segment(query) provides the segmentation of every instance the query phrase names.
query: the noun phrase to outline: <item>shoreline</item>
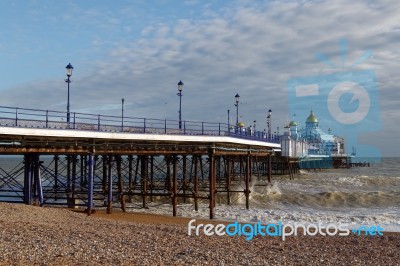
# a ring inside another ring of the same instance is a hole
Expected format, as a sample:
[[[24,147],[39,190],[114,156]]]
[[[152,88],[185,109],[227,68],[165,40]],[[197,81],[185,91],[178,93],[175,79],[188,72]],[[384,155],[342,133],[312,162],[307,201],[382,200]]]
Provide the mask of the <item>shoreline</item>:
[[[110,220],[145,224],[160,225],[162,224],[167,225],[187,225],[190,220],[195,219],[200,222],[205,223],[209,223],[216,224],[221,223],[228,224],[230,221],[217,220],[219,219],[214,220],[199,218],[195,218],[180,216],[176,216],[161,214],[157,214],[142,212],[124,212],[121,210],[113,210],[111,214],[107,214],[106,209],[96,209],[95,213],[89,215],[96,218]],[[73,212],[79,213],[83,215],[88,215],[83,210],[67,209]]]
[[[164,214],[158,214],[142,212],[135,211],[135,212],[124,212],[118,209],[113,211],[111,214],[107,214],[106,209],[96,209],[96,213],[89,215],[101,219],[106,219],[114,221],[120,221],[136,223],[157,225],[164,224],[182,226],[187,226],[191,220],[195,219],[197,224],[201,223],[205,224],[208,223],[216,225],[221,223],[226,225],[236,221],[225,220],[221,219],[216,219],[212,220],[203,218],[193,217],[179,216],[175,216]],[[383,233],[384,237],[386,234],[393,235],[399,235],[400,237],[400,232],[392,231],[384,231]],[[83,209],[75,210],[77,209],[71,209],[65,208],[74,212],[79,213],[83,215],[87,215]],[[257,222],[251,222],[237,221],[240,223],[249,223],[254,224]]]
[[[368,217],[368,216],[361,218],[355,215],[355,219],[352,218],[351,213],[344,213],[344,214],[332,212],[334,216],[329,216],[330,214],[325,218],[326,213],[323,212],[319,213],[315,212],[310,216],[306,210],[303,214],[303,209],[289,210],[285,210],[279,207],[275,208],[262,208],[255,206],[247,210],[244,205],[237,204],[231,205],[221,204],[215,207],[215,220],[224,223],[231,223],[237,221],[240,223],[256,223],[260,221],[263,224],[277,224],[280,222],[293,225],[300,224],[308,225],[321,223],[322,227],[331,224],[339,224],[351,230],[366,226],[368,227],[381,225],[385,232],[396,232],[400,233],[400,223],[394,221],[385,223],[384,218],[380,219],[379,214]],[[187,218],[186,222],[192,219],[205,221],[209,221],[209,208],[207,204],[199,204],[199,210],[195,212],[192,203],[183,203],[178,205],[177,217],[183,218]],[[127,213],[138,213],[159,215],[168,217],[172,217],[172,207],[169,203],[152,205],[154,203],[148,203],[149,209],[144,209],[137,204],[127,207]],[[121,213],[121,208],[116,205],[113,208],[113,212]],[[106,207],[100,207],[95,209],[103,213]]]
[[[182,265],[294,265],[396,265],[400,260],[400,233],[388,233],[381,237],[371,237],[350,235],[345,237],[335,236],[329,237],[300,235],[296,237],[288,237],[284,242],[278,237],[254,237],[251,241],[247,241],[244,236],[236,237],[225,236],[188,235],[187,224],[190,218],[141,213],[124,213],[115,210],[112,214],[106,214],[104,210],[97,210],[95,214],[89,216],[81,210],[47,207],[40,207],[17,204],[0,203],[0,265],[24,265],[28,264],[63,265]],[[209,219],[195,219],[199,222],[211,223]]]

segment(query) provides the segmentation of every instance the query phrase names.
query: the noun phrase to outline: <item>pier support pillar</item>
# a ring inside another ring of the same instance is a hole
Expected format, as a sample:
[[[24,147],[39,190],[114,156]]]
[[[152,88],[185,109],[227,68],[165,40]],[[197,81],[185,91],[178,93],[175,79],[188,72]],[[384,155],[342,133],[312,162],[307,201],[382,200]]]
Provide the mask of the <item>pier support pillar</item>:
[[[58,182],[58,171],[59,157],[60,156],[56,155],[54,157],[54,187],[53,187],[55,194],[55,201],[57,201],[57,195],[59,187]]]
[[[131,193],[133,192],[133,157],[134,156],[130,155],[128,157],[128,187],[129,193],[128,202],[131,203],[132,203],[132,197]]]
[[[183,202],[186,203],[186,172],[187,160],[186,155],[183,155],[182,158],[182,188],[184,197],[183,198]]]
[[[176,155],[173,155],[173,172],[172,189],[172,198],[173,212],[173,216],[176,216],[177,214],[177,173],[178,175],[177,162],[178,160]]]
[[[122,173],[121,169],[122,159],[121,155],[117,155],[115,156],[117,167],[118,186],[118,193],[122,211],[125,212],[126,212],[125,195],[124,196],[123,185],[123,180]]]
[[[108,162],[107,157],[108,156],[104,155],[102,157],[102,190],[104,198],[103,208],[107,206],[106,198],[107,186],[107,160]]]
[[[147,209],[147,186],[148,168],[148,157],[144,155],[142,156],[141,157],[141,172],[142,190],[142,207],[145,209]]]
[[[72,156],[68,155],[66,157],[67,168],[66,166],[67,173],[66,188],[67,204],[69,203],[71,196],[71,157]]]
[[[272,175],[272,157],[270,153],[268,156],[268,183],[271,183]]]
[[[31,179],[33,182],[33,186],[29,189],[33,188],[33,192],[34,204],[40,206],[44,205],[43,204],[43,192],[41,179],[40,170],[40,166],[41,162],[39,160],[39,155],[35,154],[31,154],[33,155],[30,155],[31,159],[30,163],[31,165]]]
[[[253,165],[252,160],[253,159],[251,155],[249,155],[248,166],[247,165],[248,171],[249,180],[250,184],[252,181],[252,177],[253,173],[252,169]]]
[[[150,202],[153,202],[153,195],[154,179],[154,156],[152,156],[154,155],[150,156]]]
[[[245,172],[245,193],[246,205],[246,209],[249,209],[249,201],[250,191],[249,187],[250,179],[250,155],[249,153],[246,157]]]
[[[41,172],[40,167],[42,163],[43,162],[39,160],[39,155],[37,155],[36,160],[36,164],[35,175],[37,179],[36,182],[37,186],[38,204],[39,206],[43,206],[44,202],[43,188],[42,183]]]
[[[88,157],[88,185],[88,197],[87,214],[90,215],[92,214],[93,210],[93,195],[94,177],[94,157],[93,153],[90,153]]]
[[[198,211],[198,199],[199,185],[198,180],[198,167],[199,159],[197,155],[194,155],[192,160],[194,160],[194,203],[195,211]]]
[[[86,179],[85,174],[86,174],[85,171],[86,170],[85,167],[86,167],[85,160],[86,159],[85,156],[81,155],[80,156],[80,184],[79,182],[81,189],[81,191],[84,186],[85,182],[85,177]]]
[[[209,154],[209,194],[210,192],[209,199],[210,219],[214,219],[215,213],[214,214],[215,200],[215,184],[216,180],[215,171],[215,148],[211,148]]]
[[[67,200],[67,204],[69,208],[74,208],[75,206],[75,201],[76,185],[76,181],[77,177],[76,173],[77,167],[77,156],[75,155],[71,155],[73,156],[69,156],[70,163],[68,163],[69,165],[72,164],[72,169],[70,173],[70,181],[71,183],[70,196]]]
[[[24,175],[24,203],[28,205],[32,205],[32,159],[30,154],[26,154],[24,157],[25,170]]]
[[[172,181],[170,167],[171,157],[167,155],[166,157],[165,155],[166,167],[166,174],[165,185],[166,189],[171,193],[172,196]]]
[[[231,191],[230,193],[231,185],[231,161],[230,157],[228,157],[224,160],[226,161],[225,165],[226,163],[226,181],[227,199],[227,205],[231,205]]]
[[[113,186],[112,169],[112,155],[109,155],[108,158],[108,176],[107,174],[108,180],[108,188],[107,205],[107,213],[110,214],[112,213],[112,209],[113,193]]]

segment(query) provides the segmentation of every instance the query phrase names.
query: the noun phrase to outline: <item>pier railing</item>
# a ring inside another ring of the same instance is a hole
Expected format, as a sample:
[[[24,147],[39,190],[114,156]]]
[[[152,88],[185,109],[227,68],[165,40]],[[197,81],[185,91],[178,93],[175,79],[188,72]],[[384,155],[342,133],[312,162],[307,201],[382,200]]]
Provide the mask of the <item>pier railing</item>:
[[[258,131],[254,132],[247,128],[242,128],[231,126],[225,123],[189,121],[182,121],[182,128],[179,129],[179,120],[156,119],[152,118],[127,117],[85,113],[75,112],[70,112],[69,117],[69,123],[67,120],[68,112],[23,108],[0,106],[0,126],[6,127],[37,128],[98,131],[108,132],[155,134],[186,135],[228,136],[245,139],[250,139],[275,143],[279,143],[279,137],[275,135],[268,136],[265,132]]]

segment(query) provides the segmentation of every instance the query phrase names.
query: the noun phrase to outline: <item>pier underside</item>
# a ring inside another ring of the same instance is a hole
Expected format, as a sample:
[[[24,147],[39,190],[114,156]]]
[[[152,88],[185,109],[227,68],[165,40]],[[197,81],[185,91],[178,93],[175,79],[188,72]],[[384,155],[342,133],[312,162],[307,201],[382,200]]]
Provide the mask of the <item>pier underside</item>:
[[[210,211],[210,219],[214,218],[215,203],[232,204],[243,198],[247,209],[250,204],[250,186],[257,178],[257,185],[266,185],[270,182],[273,173],[284,172],[283,162],[275,162],[272,148],[265,145],[253,145],[224,142],[190,141],[176,141],[138,140],[92,138],[2,135],[0,141],[0,153],[2,157],[0,167],[0,197],[2,201],[21,202],[28,204],[48,205],[52,204],[73,207],[81,206],[86,208],[89,215],[96,208],[105,207],[110,214],[113,208],[118,207],[125,211],[135,203],[146,209],[151,202],[171,203],[173,216],[177,215],[177,208],[180,203],[192,203],[194,210],[198,210],[200,204],[208,204]]]

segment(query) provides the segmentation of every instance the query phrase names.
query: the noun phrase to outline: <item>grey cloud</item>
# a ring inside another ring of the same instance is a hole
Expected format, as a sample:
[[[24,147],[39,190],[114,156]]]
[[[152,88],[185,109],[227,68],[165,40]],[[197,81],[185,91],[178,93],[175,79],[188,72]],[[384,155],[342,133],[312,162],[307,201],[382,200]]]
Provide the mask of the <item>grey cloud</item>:
[[[388,31],[398,24],[397,15],[400,8],[398,1],[386,1],[381,5],[372,5],[367,1],[352,2],[340,0],[307,2],[287,1],[269,1],[237,8],[230,8],[209,20],[177,20],[175,25],[157,24],[150,25],[142,31],[142,38],[133,43],[121,42],[111,50],[104,62],[96,62],[96,69],[88,70],[86,74],[74,80],[73,109],[78,110],[89,110],[116,113],[122,97],[126,98],[128,115],[178,119],[177,83],[181,78],[185,84],[183,100],[183,118],[192,120],[225,122],[227,118],[227,109],[231,109],[231,117],[234,122],[234,95],[238,92],[241,96],[240,115],[247,124],[256,119],[260,127],[265,127],[266,112],[271,107],[274,111],[274,127],[279,126],[281,131],[288,118],[286,82],[290,77],[315,75],[330,70],[315,58],[316,52],[322,52],[336,62],[340,62],[339,38],[348,38],[348,61],[353,61],[368,49],[373,50],[374,58],[366,60],[366,64],[376,71],[380,92],[381,110],[383,115],[390,113],[390,120],[400,121],[393,96],[400,97],[396,91],[399,80],[397,73],[399,31]],[[24,98],[24,105],[41,108],[62,107],[65,102],[65,83],[47,80],[34,85],[36,92],[29,91],[29,97]],[[14,99],[19,95],[23,95],[30,86],[24,85],[2,93],[1,104],[18,105],[22,102]],[[382,134],[387,135],[387,130],[393,130],[394,126],[383,116],[384,129]],[[386,153],[392,155],[395,151],[385,144]],[[38,99],[37,92],[49,96],[44,99]],[[388,136],[387,141],[395,141]]]

